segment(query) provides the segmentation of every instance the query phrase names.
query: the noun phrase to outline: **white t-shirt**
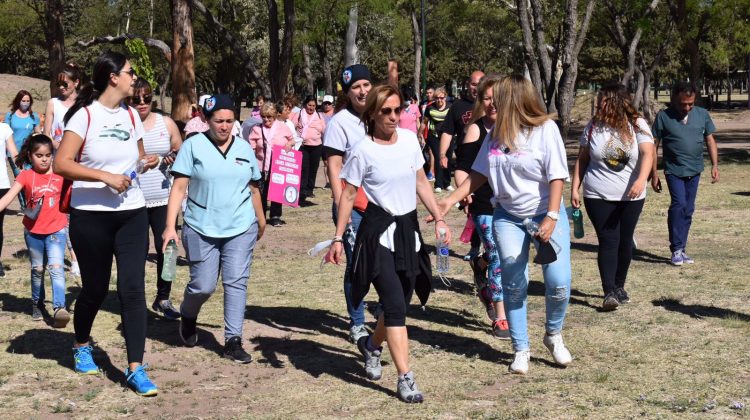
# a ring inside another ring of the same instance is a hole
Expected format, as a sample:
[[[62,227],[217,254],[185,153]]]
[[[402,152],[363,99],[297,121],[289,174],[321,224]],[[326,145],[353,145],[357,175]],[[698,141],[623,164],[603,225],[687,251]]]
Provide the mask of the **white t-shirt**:
[[[654,144],[649,124],[643,118],[637,118],[636,123],[638,130],[629,125],[631,135],[636,139],[629,146],[623,141],[618,133],[609,127],[601,125],[593,126],[590,122],[585,128],[580,139],[580,145],[589,147],[590,161],[585,173],[583,181],[583,196],[587,198],[601,199],[611,201],[631,201],[627,194],[640,173],[636,169],[639,157],[639,144]],[[646,188],[641,195],[633,200],[643,200],[646,195]]]
[[[77,111],[65,126],[65,131],[71,131],[86,139],[79,164],[84,166],[116,174],[130,175],[135,169],[139,158],[138,142],[144,136],[144,128],[136,111],[123,105],[115,109],[108,109],[96,100],[88,108],[91,119],[84,108]],[[102,182],[74,181],[71,199],[71,206],[76,209],[94,211],[117,211],[134,209],[146,206],[142,192],[134,181],[130,188],[121,194],[115,192]]]
[[[487,177],[494,194],[491,200],[494,206],[500,206],[512,215],[521,218],[530,217],[547,212],[550,190],[549,183],[555,179],[569,180],[565,148],[558,128],[552,120],[548,120],[540,126],[520,132],[516,138],[517,150],[511,153],[506,144],[498,144],[491,138],[492,132],[488,134],[471,168]]]
[[[324,146],[343,152],[346,152],[365,137],[365,127],[359,117],[347,109],[344,109],[334,115],[331,119],[326,128],[323,139]],[[345,154],[343,161],[345,163],[347,158]]]
[[[302,145],[303,140],[299,135],[296,129],[296,127],[294,123],[291,119],[288,119],[284,121],[285,125],[289,128],[292,133],[293,138],[295,142],[294,148],[295,150],[299,150]]]
[[[7,156],[7,141],[9,137],[13,135],[12,128],[8,124],[4,123],[0,123],[0,140],[2,143],[2,155],[3,157]],[[2,167],[0,169],[0,189],[10,189],[10,184],[8,174],[7,159],[3,159]]]
[[[391,215],[398,216],[406,214],[416,209],[416,174],[423,166],[425,162],[416,135],[409,130],[397,128],[397,139],[395,143],[389,145],[377,144],[368,136],[363,136],[347,153],[346,162],[341,172],[340,177],[349,183],[358,187],[364,187],[368,200],[382,208]],[[380,239],[380,243],[393,251],[393,236],[396,226],[393,222]],[[420,243],[417,236],[416,244],[419,251]]]

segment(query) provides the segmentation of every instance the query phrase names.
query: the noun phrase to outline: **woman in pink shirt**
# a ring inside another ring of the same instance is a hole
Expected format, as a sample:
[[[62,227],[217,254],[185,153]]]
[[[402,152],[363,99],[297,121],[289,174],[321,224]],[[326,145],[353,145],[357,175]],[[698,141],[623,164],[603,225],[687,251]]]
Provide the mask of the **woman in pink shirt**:
[[[300,150],[303,154],[303,158],[301,176],[301,183],[300,200],[303,201],[314,196],[314,191],[317,174],[323,150],[322,138],[326,125],[325,120],[321,113],[316,111],[317,103],[315,96],[309,95],[304,99],[304,109],[298,114],[291,116],[298,134],[302,139],[302,145]]]
[[[262,124],[253,128],[248,138],[251,146],[254,150],[261,170],[262,180],[262,201],[264,214],[268,207],[267,199],[268,191],[268,175],[270,171],[271,161],[272,147],[277,145],[283,147],[287,151],[293,150],[294,142],[293,134],[284,122],[277,120],[277,114],[276,109],[273,103],[267,102],[262,107],[260,113]],[[286,223],[281,218],[282,213],[281,204],[272,202],[270,206],[270,217],[268,223],[272,226],[277,227]]]
[[[413,90],[407,87],[402,87],[402,93],[404,100],[400,116],[399,128],[408,129],[418,135],[421,116],[421,114],[417,100],[413,92]]]

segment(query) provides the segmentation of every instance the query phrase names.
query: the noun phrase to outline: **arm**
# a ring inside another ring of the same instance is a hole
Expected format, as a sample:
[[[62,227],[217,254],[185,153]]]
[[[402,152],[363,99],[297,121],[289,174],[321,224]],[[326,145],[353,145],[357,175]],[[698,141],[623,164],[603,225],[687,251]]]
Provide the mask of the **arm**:
[[[628,197],[632,199],[638,198],[643,192],[645,190],[649,175],[651,175],[653,171],[654,151],[653,145],[649,143],[643,143],[638,146],[639,150],[639,158],[636,167],[639,173],[636,180],[628,193]]]
[[[423,169],[420,168],[417,172],[416,185],[416,192],[422,202],[436,221],[434,226],[436,238],[440,239],[439,228],[445,228],[446,232],[444,241],[447,245],[451,240],[451,233],[450,229],[442,217],[441,211],[436,199],[431,185],[427,179]]]
[[[14,141],[14,139],[12,135],[10,135],[6,140],[6,149],[9,153],[11,158],[14,162],[18,154],[18,151]]]
[[[0,200],[0,212],[4,211],[8,206],[23,189],[23,187],[19,182],[14,182],[14,183],[9,190]]]
[[[440,216],[444,216],[448,211],[453,206],[459,201],[463,199],[475,191],[487,181],[487,177],[478,172],[472,170],[467,179],[458,186],[459,187],[447,197],[439,201]]]
[[[713,134],[709,134],[709,135],[705,137],[706,142],[708,151],[712,164],[711,177],[712,175],[712,183],[719,182],[720,179],[718,165],[718,155],[717,144]]]
[[[580,204],[581,206],[579,191],[583,177],[590,162],[590,147],[586,146],[580,146],[578,157],[575,164],[571,188],[571,204],[573,208],[580,208]],[[650,165],[647,169],[650,171]]]
[[[265,230],[266,224],[265,213],[262,206],[260,189],[259,189],[257,181],[252,181],[250,184],[253,205],[255,213],[258,223],[258,241],[263,235]]]
[[[448,168],[448,163],[447,152],[449,148],[452,139],[452,135],[447,133],[442,133],[440,137],[439,160],[442,168]]]
[[[555,179],[550,182],[550,193],[548,207],[548,212],[559,212],[564,184],[563,179]],[[541,242],[549,242],[557,222],[549,217],[545,217],[543,221],[541,222],[537,236]]]
[[[45,112],[44,125],[43,130],[43,134],[50,136],[52,138],[51,128],[54,117],[54,108],[53,99],[48,100]],[[56,149],[59,145],[59,143],[53,140],[53,144]]]
[[[359,188],[347,182],[341,194],[338,207],[338,215],[334,239],[336,239],[332,244],[326,259],[338,265],[342,262],[343,248],[343,242],[337,239],[342,238],[350,219],[354,202]],[[332,186],[335,183],[331,182]]]
[[[168,132],[170,136],[170,144],[171,152],[178,152],[183,142],[181,135],[178,128],[172,119],[168,117],[164,116],[164,121]],[[167,165],[171,165],[174,161],[174,156],[168,155],[167,157],[163,158],[163,162]]]
[[[327,164],[327,171],[332,191],[334,203],[334,206],[338,207],[340,203],[340,199],[342,194],[342,185],[339,177],[343,164],[343,157],[339,155],[329,155],[326,160]]]
[[[658,193],[662,192],[662,188],[658,173],[657,167],[658,159],[658,150],[660,142],[660,139],[654,137],[653,156],[652,162],[651,179],[651,185],[653,190]]]
[[[163,241],[163,251],[165,251],[170,240],[175,240],[175,242],[179,244],[180,240],[176,230],[177,217],[181,208],[183,200],[185,199],[186,193],[190,178],[183,176],[176,176],[170,191],[167,207],[166,224],[165,229],[162,235]]]
[[[70,131],[65,131],[65,133],[53,162],[53,171],[57,174],[65,178],[73,180],[96,182],[103,182],[114,189],[121,193],[128,189],[131,183],[130,177],[120,174],[115,174],[87,167],[80,164],[75,161],[79,151],[83,144],[83,140],[77,133]]]

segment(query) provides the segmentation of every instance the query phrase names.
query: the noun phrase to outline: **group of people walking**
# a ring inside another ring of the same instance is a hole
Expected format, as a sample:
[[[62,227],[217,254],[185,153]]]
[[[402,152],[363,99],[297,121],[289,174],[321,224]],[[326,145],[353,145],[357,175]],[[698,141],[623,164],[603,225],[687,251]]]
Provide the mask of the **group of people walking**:
[[[116,279],[127,357],[126,382],[137,394],[150,397],[159,393],[143,366],[146,331],[145,266],[151,230],[156,250],[157,290],[151,309],[168,319],[179,320],[178,336],[188,348],[199,343],[197,324],[202,306],[216,290],[220,273],[224,294],[225,345],[221,356],[240,364],[253,360],[243,347],[242,330],[253,251],[267,224],[281,226],[281,205],[267,202],[267,180],[273,146],[304,153],[301,195],[312,198],[321,155],[331,187],[334,234],[326,260],[346,267],[343,279],[350,338],[362,355],[368,379],[381,379],[383,343],[387,343],[398,376],[396,386],[399,398],[412,404],[425,400],[410,366],[406,314],[414,292],[424,306],[431,292],[432,267],[417,215],[417,199],[428,209],[436,240],[450,243],[453,234],[443,217],[461,202],[476,225],[476,242],[470,259],[480,298],[487,311],[494,337],[511,340],[514,351],[510,372],[528,374],[532,348],[527,326],[528,267],[531,243],[537,249],[535,262],[542,264],[546,307],[544,343],[556,364],[567,367],[574,359],[561,337],[571,290],[570,228],[563,200],[564,183],[570,180],[565,147],[553,115],[546,113],[531,82],[520,76],[487,75],[477,70],[467,80],[467,95],[448,109],[444,88],[434,89],[433,103],[420,110],[414,93],[385,84],[374,86],[368,67],[358,64],[343,69],[340,82],[347,104],[334,115],[330,96],[321,113],[315,97],[306,97],[295,114],[291,100],[276,105],[263,98],[253,124],[238,124],[233,99],[227,95],[207,95],[196,116],[205,127],[185,139],[173,120],[152,111],[153,91],[122,54],[108,52],[97,58],[89,82],[75,65],[66,67],[58,80],[61,96],[50,100],[44,122],[31,109],[31,94],[20,90],[0,131],[8,154],[18,170],[13,186],[0,170],[0,211],[21,197],[25,238],[30,254],[34,318],[44,303],[43,274],[49,272],[53,293],[53,326],[63,328],[70,319],[65,300],[64,257],[68,234],[80,268],[82,287],[75,306],[73,356],[76,373],[98,374],[90,336],[98,312],[108,291],[113,259],[118,267]],[[695,89],[680,82],[673,91],[671,108],[658,114],[653,129],[636,111],[624,86],[606,85],[598,94],[595,114],[583,131],[572,179],[570,202],[575,209],[583,204],[599,238],[598,265],[604,293],[603,310],[612,310],[631,300],[625,288],[632,252],[633,233],[644,203],[648,181],[658,193],[661,187],[656,165],[656,146],[663,144],[666,177],[672,201],[668,215],[672,265],[693,263],[685,250],[702,163],[702,143],[708,143],[714,183],[719,179],[714,127],[706,111],[694,106]],[[171,280],[162,276],[165,249],[178,242],[184,246],[190,277],[178,310],[171,302]],[[375,329],[371,332],[365,327],[364,300],[372,285],[378,294]],[[456,188],[450,187],[449,169],[455,170]],[[179,235],[177,221],[182,209],[184,222]]]

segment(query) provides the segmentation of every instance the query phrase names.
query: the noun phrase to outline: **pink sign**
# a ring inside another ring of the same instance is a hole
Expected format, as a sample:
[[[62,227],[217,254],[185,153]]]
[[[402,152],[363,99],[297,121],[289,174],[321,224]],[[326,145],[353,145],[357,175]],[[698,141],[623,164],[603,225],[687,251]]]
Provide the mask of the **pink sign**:
[[[268,200],[292,207],[298,207],[302,159],[302,153],[296,150],[286,151],[280,146],[277,145],[272,147],[272,153],[268,191]]]

